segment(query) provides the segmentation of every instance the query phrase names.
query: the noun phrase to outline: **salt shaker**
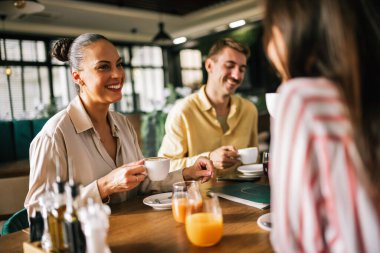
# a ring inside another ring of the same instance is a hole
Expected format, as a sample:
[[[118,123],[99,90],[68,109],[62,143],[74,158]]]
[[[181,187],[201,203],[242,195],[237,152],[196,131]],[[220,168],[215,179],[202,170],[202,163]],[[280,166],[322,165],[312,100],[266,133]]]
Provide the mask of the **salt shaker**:
[[[79,216],[86,239],[86,245],[87,253],[109,253],[111,252],[108,245],[106,241],[109,224],[109,216],[111,212],[108,206],[100,203],[96,203],[89,198],[88,204],[85,206],[79,209]]]
[[[50,212],[53,206],[53,197],[50,191],[46,191],[39,199],[39,203],[42,213],[43,220],[44,224],[44,228],[43,233],[41,239],[42,248],[46,251],[51,251],[56,249],[55,245],[52,239],[49,223],[49,216],[51,215]]]

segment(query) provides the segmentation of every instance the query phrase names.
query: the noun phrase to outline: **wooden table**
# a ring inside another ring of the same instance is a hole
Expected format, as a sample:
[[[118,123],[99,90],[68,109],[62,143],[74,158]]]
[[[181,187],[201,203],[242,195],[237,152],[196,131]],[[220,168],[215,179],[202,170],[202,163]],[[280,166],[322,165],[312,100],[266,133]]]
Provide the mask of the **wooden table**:
[[[111,206],[112,212],[109,220],[110,224],[108,242],[112,252],[117,253],[134,252],[132,253],[145,252],[153,253],[157,252],[174,253],[189,252],[193,253],[204,252],[216,252],[220,253],[239,252],[273,252],[269,238],[269,233],[259,228],[256,222],[261,215],[268,212],[248,206],[226,200],[220,198],[220,203],[222,208],[224,221],[224,230],[222,239],[217,245],[207,248],[203,248],[192,245],[187,238],[184,225],[175,222],[173,218],[171,210],[157,211],[142,203],[143,197],[138,197],[137,199],[116,205]],[[28,240],[28,234],[24,231],[20,231],[0,238],[0,251],[9,253],[18,252],[22,252],[22,243]],[[202,185],[201,189],[204,191],[212,185],[227,184],[220,182],[215,182]]]

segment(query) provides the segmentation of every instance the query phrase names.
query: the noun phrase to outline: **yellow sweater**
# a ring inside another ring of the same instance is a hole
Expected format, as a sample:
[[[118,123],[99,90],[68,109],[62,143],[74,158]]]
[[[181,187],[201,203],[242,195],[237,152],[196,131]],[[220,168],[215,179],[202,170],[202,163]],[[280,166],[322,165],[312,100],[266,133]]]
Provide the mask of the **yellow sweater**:
[[[180,101],[173,107],[168,116],[165,125],[165,135],[159,151],[159,156],[164,156],[172,159],[170,167],[170,171],[178,170],[193,165],[196,160],[199,156],[208,156],[210,152],[222,146],[231,145],[238,149],[247,147],[258,146],[258,135],[257,131],[258,121],[258,115],[256,107],[252,102],[235,95],[231,97],[230,111],[226,121],[229,127],[227,132],[223,133],[222,127],[217,119],[215,110],[208,99],[205,92],[205,86],[202,86],[199,92],[193,94]]]

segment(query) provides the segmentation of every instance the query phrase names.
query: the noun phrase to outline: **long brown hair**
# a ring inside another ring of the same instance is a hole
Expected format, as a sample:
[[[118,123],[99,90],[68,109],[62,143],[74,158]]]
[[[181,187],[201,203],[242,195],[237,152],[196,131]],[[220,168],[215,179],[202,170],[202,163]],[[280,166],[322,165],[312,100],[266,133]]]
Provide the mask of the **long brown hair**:
[[[264,37],[264,47],[267,48],[269,42],[273,36],[272,31],[273,26],[278,27],[283,36],[286,47],[286,58],[282,62],[284,70],[289,78],[302,77],[325,77],[333,81],[337,85],[348,108],[355,134],[355,140],[368,176],[379,193],[380,191],[380,60],[380,23],[379,10],[374,0],[266,0],[266,15],[264,21],[265,32]]]

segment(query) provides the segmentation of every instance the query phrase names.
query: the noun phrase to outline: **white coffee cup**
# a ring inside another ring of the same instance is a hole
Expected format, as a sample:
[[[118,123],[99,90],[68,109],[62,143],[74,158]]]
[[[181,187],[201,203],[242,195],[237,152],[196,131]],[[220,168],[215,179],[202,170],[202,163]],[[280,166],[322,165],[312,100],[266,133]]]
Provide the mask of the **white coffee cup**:
[[[153,181],[160,181],[166,178],[168,174],[170,166],[170,159],[163,157],[149,157],[151,158],[146,158],[144,159],[145,163],[146,171],[147,169],[148,177]]]
[[[243,164],[251,164],[256,163],[258,155],[258,148],[256,147],[250,147],[248,148],[240,149],[239,148],[238,153]]]

